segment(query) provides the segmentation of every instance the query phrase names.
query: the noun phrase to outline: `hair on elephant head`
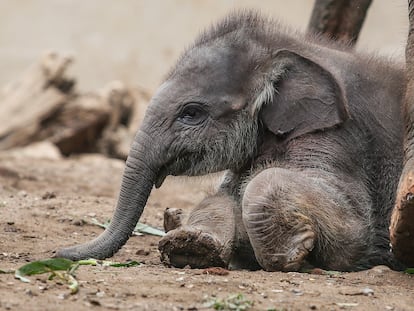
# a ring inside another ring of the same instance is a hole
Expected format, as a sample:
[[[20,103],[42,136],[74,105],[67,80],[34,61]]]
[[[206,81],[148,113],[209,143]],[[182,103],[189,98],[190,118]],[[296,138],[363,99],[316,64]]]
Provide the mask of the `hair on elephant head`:
[[[247,12],[233,14],[200,36],[190,48],[185,51],[152,98],[141,126],[132,145],[126,164],[117,206],[111,224],[102,235],[87,243],[58,251],[57,256],[74,259],[110,257],[126,242],[139,219],[153,186],[159,187],[167,175],[201,175],[228,169],[239,171],[250,164],[261,144],[263,131],[268,131],[284,142],[305,134],[334,127],[346,121],[349,116],[344,88],[334,74],[319,64],[321,58],[312,53],[311,43],[300,43],[277,23],[263,18],[255,13]]]

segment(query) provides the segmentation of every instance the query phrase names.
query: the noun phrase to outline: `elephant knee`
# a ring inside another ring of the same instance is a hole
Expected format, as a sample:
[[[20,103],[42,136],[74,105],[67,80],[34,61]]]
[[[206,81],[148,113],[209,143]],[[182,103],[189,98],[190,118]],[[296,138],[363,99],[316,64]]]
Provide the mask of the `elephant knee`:
[[[283,270],[287,271],[299,269],[302,264],[303,260],[313,248],[316,234],[310,218],[301,211],[301,206],[292,201],[292,196],[291,191],[294,191],[294,183],[298,174],[284,169],[275,168],[271,168],[263,171],[253,178],[246,188],[243,198],[243,221],[245,226],[257,260],[264,269],[270,271]]]
[[[290,171],[286,169],[278,168],[271,168],[264,170],[255,176],[247,185],[244,192],[242,203],[243,211],[242,216],[245,223],[253,220],[256,221],[261,218],[267,217],[272,210],[281,208],[281,207],[288,198],[287,197],[296,173]]]
[[[243,199],[243,207],[248,208],[249,205],[256,204],[257,201],[264,202],[269,201],[269,199],[278,199],[292,187],[292,181],[298,178],[298,176],[294,177],[298,174],[285,169],[281,168],[269,168],[262,171],[253,178],[247,185],[244,192]]]

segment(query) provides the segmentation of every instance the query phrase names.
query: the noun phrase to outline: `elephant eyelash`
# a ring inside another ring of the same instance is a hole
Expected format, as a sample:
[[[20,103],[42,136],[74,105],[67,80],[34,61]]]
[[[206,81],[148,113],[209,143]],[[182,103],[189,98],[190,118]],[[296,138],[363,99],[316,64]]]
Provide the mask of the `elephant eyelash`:
[[[208,113],[200,103],[189,103],[182,108],[177,118],[178,121],[186,125],[195,126],[200,124],[205,121],[208,117]]]

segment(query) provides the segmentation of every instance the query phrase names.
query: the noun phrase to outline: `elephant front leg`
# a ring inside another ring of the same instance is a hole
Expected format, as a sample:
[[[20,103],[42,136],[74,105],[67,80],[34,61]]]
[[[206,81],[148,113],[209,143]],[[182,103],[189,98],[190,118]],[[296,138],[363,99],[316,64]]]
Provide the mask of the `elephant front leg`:
[[[163,263],[177,267],[183,267],[188,265],[193,268],[202,268],[216,266],[227,267],[231,258],[235,243],[235,222],[234,211],[236,204],[230,197],[223,195],[218,195],[204,199],[196,208],[192,210],[185,224],[168,232],[159,243],[159,248],[161,255],[161,259]]]
[[[305,259],[318,267],[340,270],[351,270],[364,248],[363,241],[368,234],[362,220],[355,214],[345,199],[343,200],[337,190],[330,186],[321,178],[311,178],[301,173],[279,168],[269,168],[260,173],[250,181],[245,190],[242,207],[243,221],[257,260],[263,269],[270,271],[297,271],[303,266]]]

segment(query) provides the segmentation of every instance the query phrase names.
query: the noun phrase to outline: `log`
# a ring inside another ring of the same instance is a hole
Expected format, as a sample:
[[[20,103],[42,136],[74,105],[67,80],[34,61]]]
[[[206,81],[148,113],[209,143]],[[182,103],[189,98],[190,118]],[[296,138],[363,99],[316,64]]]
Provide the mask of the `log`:
[[[73,59],[56,53],[47,53],[39,62],[30,67],[20,80],[8,85],[0,91],[0,150],[26,146],[32,143],[46,140],[55,144],[63,155],[86,152],[100,152],[111,157],[126,159],[130,145],[143,116],[149,96],[145,91],[138,89],[129,89],[120,82],[112,82],[100,91],[80,95],[74,88],[75,83],[74,79],[68,78],[66,72]]]
[[[69,57],[60,55],[56,53],[47,53],[42,57],[40,61],[32,66],[21,79],[9,84],[0,91],[0,150],[4,150],[16,146],[24,146],[33,141],[33,138],[42,126],[43,121],[55,113],[58,109],[64,105],[68,93],[70,93],[74,84],[74,80],[66,76],[66,70],[72,59]]]
[[[42,123],[42,127],[33,138],[34,141],[48,140],[55,144],[63,155],[67,156],[74,153],[91,152],[95,152],[97,140],[101,137],[103,130],[108,124],[111,113],[111,109],[108,103],[96,94],[85,94],[83,95],[75,94],[68,99],[65,105],[53,115]]]

